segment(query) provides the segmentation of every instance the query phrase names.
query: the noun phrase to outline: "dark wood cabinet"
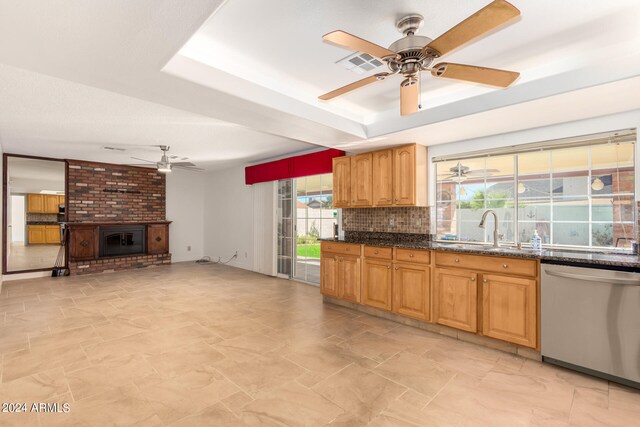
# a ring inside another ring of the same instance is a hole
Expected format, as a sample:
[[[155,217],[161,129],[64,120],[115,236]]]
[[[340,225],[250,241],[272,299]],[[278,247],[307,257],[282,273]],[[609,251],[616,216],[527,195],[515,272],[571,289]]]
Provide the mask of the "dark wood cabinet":
[[[169,252],[169,231],[168,224],[151,224],[147,226],[147,254],[161,254]]]
[[[77,225],[70,228],[69,243],[69,258],[72,260],[89,260],[97,258],[98,254],[97,248],[98,240],[97,234],[98,232],[98,227],[94,225]]]

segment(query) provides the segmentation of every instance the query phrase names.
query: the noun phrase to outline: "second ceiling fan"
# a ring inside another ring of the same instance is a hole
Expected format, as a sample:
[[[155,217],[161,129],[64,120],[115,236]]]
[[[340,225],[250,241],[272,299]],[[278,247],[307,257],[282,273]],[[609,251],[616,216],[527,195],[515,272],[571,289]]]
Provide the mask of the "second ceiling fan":
[[[520,11],[505,0],[494,0],[493,2],[458,24],[434,40],[424,36],[414,35],[423,24],[423,16],[415,14],[407,16],[398,21],[396,27],[406,36],[391,44],[388,49],[340,30],[326,34],[323,39],[329,42],[354,51],[366,53],[382,60],[387,64],[389,71],[375,74],[320,96],[320,100],[328,100],[369,84],[380,81],[397,74],[402,75],[404,79],[400,85],[400,105],[401,115],[409,115],[417,112],[420,107],[420,71],[429,71],[434,76],[478,83],[503,88],[510,86],[519,76],[518,72],[468,65],[442,62],[432,66],[433,61],[472,40],[495,29],[520,15]]]

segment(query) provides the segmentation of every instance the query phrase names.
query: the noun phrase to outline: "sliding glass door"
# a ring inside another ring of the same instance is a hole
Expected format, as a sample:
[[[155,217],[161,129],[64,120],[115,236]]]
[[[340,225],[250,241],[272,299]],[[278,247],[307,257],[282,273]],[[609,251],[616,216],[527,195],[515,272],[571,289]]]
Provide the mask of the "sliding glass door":
[[[289,180],[279,181],[278,220],[278,273],[282,275],[306,282],[320,284],[320,238],[332,238],[334,233],[334,227],[337,223],[337,210],[333,206],[333,198],[332,191],[333,183],[332,174],[323,174]]]

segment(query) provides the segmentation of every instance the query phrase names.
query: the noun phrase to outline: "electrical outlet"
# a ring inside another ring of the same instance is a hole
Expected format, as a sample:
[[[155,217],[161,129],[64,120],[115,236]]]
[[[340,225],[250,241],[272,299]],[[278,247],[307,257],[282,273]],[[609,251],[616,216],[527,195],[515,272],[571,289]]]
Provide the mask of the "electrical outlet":
[[[418,226],[418,227],[422,226],[422,218],[417,218],[416,221],[416,226]]]
[[[389,226],[392,226],[393,227],[395,222],[394,219],[395,218],[390,218],[389,221]]]
[[[191,251],[191,246],[187,246],[187,251]]]

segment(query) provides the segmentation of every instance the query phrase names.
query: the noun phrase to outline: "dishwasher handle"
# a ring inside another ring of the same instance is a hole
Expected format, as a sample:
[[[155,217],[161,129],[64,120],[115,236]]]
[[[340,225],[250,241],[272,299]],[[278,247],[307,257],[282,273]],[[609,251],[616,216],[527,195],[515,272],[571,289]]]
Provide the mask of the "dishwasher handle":
[[[582,274],[556,271],[545,269],[545,273],[551,276],[559,277],[564,278],[576,279],[593,282],[598,282],[610,284],[623,285],[629,285],[640,286],[640,278],[630,279],[609,277],[605,277],[593,276]]]

